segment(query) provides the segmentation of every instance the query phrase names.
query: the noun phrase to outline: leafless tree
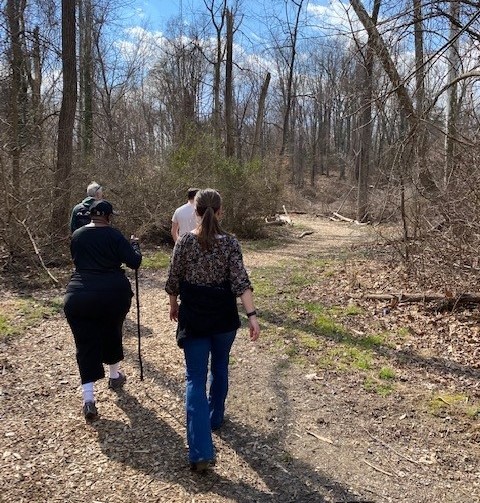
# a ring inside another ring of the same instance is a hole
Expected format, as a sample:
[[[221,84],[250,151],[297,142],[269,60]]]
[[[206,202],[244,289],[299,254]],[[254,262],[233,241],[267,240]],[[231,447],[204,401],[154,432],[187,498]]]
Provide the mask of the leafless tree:
[[[226,38],[226,49],[225,100],[226,148],[226,157],[232,157],[235,152],[235,148],[233,108],[233,44],[234,22],[233,13],[227,8],[226,15],[226,23],[227,27]]]
[[[70,177],[72,169],[73,151],[73,134],[77,97],[76,36],[76,20],[75,3],[70,0],[62,0],[62,57],[63,87],[62,100],[58,125],[58,138],[57,161],[54,179],[53,196],[53,207],[51,224],[52,234],[56,235],[66,233],[70,206],[69,196],[70,192]]]
[[[446,188],[452,180],[452,176],[455,169],[455,138],[457,134],[458,106],[458,99],[457,95],[458,83],[455,81],[459,74],[460,65],[459,44],[460,44],[459,37],[460,30],[458,26],[458,22],[460,11],[460,2],[457,0],[451,0],[450,5],[450,14],[451,18],[450,25],[450,43],[447,62],[448,66],[447,80],[451,85],[447,92],[446,128],[445,145],[445,167],[444,184]]]

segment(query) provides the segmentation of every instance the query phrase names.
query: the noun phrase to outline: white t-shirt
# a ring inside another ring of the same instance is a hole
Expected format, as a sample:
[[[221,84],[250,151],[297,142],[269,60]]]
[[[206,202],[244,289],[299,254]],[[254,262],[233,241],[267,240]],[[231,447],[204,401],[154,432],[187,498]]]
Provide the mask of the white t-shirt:
[[[197,226],[197,219],[195,211],[195,207],[194,203],[187,202],[187,203],[183,205],[176,209],[172,217],[172,222],[177,224],[179,229],[179,237],[181,237],[188,232],[194,230]]]

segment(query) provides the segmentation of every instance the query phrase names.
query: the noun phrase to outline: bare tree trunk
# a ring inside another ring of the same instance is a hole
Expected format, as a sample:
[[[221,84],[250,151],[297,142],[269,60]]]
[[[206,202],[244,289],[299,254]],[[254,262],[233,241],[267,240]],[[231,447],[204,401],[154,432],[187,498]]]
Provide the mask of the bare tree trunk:
[[[323,107],[323,118],[321,124],[321,139],[320,148],[321,162],[320,160],[321,168],[321,174],[323,175],[330,176],[330,166],[328,161],[328,157],[330,153],[330,141],[332,125],[332,111],[331,104],[325,101]]]
[[[418,118],[416,115],[412,101],[390,55],[387,47],[376,27],[360,0],[350,0],[351,5],[368,34],[375,52],[394,89],[411,131],[408,136],[412,137],[418,126]],[[419,175],[420,182],[423,188],[426,192],[433,193],[437,192],[437,188],[430,171],[427,166],[422,166]]]
[[[225,18],[227,6],[226,0],[222,0],[222,5],[217,9],[215,9],[215,0],[211,0],[210,4],[207,4],[206,0],[204,0],[205,5],[210,14],[216,33],[216,58],[214,64],[213,95],[213,121],[215,133],[218,140],[221,140],[221,102],[220,98],[221,80],[221,67],[223,59],[223,55],[224,51],[222,45],[222,33],[225,22]],[[216,12],[220,11],[220,21],[216,22]]]
[[[11,76],[8,100],[9,104],[7,131],[8,135],[7,152],[9,153],[11,169],[4,169],[4,184],[6,191],[6,207],[8,211],[6,218],[7,231],[6,236],[6,241],[11,255],[15,255],[18,251],[17,234],[18,236],[16,219],[20,218],[17,195],[21,194],[20,159],[21,150],[20,127],[20,106],[22,55],[20,32],[20,8],[17,0],[7,0],[6,10],[10,42],[9,57]]]
[[[42,81],[39,27],[37,25],[33,30],[31,37],[25,36],[27,29],[25,25],[24,12],[26,1],[22,0],[19,15],[19,32],[25,35],[21,37],[21,57],[22,61],[21,78],[21,91],[19,101],[21,104],[19,114],[23,122],[22,126],[25,145],[32,143],[39,147],[42,143],[42,129],[40,125],[42,115],[41,106],[41,87]]]
[[[21,87],[21,82],[22,55],[20,33],[20,12],[18,0],[7,0],[7,14],[10,39],[10,64],[12,75],[10,89],[9,106],[10,110],[9,117],[9,150],[11,157],[12,188],[14,192],[20,193],[20,155],[21,151],[20,132],[20,113],[19,106]]]
[[[374,52],[371,37],[369,36],[365,50],[365,55],[364,66],[362,69],[362,104],[361,122],[359,134],[360,136],[360,147],[357,159],[358,163],[357,208],[357,220],[364,223],[368,218],[368,191],[370,168],[370,155],[372,144],[372,112],[373,78]],[[371,20],[376,26],[381,0],[375,0]]]
[[[227,37],[226,40],[226,65],[225,88],[225,111],[226,133],[226,157],[232,157],[235,152],[234,126],[233,113],[233,15],[231,11],[227,9],[226,14]]]
[[[69,212],[70,178],[72,168],[73,150],[73,134],[77,96],[76,50],[75,3],[70,0],[62,0],[62,59],[63,81],[63,91],[58,128],[58,139],[57,162],[54,180],[55,182],[53,193],[53,209],[51,223],[52,235],[67,234],[67,228]]]
[[[310,177],[310,186],[315,187],[316,175],[318,167],[317,165],[318,151],[318,145],[319,115],[319,111],[318,102],[319,101],[315,100],[313,116],[312,123],[311,142],[312,140],[311,156],[312,156],[311,162]]]
[[[413,0],[414,14],[414,28],[415,50],[415,59],[416,67],[415,71],[416,85],[416,112],[418,117],[424,118],[425,104],[425,80],[424,57],[423,30],[422,0]],[[420,164],[422,165],[425,157],[426,139],[425,129],[421,123],[419,124],[418,147],[418,159]]]
[[[40,125],[42,114],[41,97],[42,75],[42,68],[40,50],[39,26],[36,26],[33,33],[34,38],[33,55],[33,75],[31,78],[32,98],[33,118],[33,136],[38,145],[42,145],[42,129]]]
[[[304,172],[305,164],[304,159],[305,161],[304,142],[305,144],[304,137],[304,131],[301,127],[298,133],[298,141],[295,142],[297,149],[295,157],[296,173],[296,187],[304,187]]]
[[[216,134],[217,139],[220,140],[221,138],[221,108],[220,95],[221,73],[221,66],[223,57],[222,54],[221,35],[221,31],[217,31],[217,58],[214,64],[214,71],[213,94],[214,103],[213,104],[213,114],[214,130]]]
[[[80,85],[81,116],[82,152],[83,162],[88,165],[91,157],[93,145],[93,11],[92,0],[83,0],[79,1],[80,33],[80,70],[79,68],[81,87]]]
[[[265,109],[265,103],[271,76],[269,71],[266,76],[263,84],[261,90],[256,121],[255,130],[250,160],[253,160],[257,154],[258,149],[260,144],[260,138],[263,125],[263,120]]]
[[[350,0],[350,3],[354,9],[359,19],[366,30],[376,53],[395,90],[401,106],[405,111],[408,122],[412,125],[416,125],[414,108],[411,99],[390,55],[387,47],[376,27],[374,22],[369,16],[362,3],[358,0]]]
[[[415,55],[416,105],[416,114],[419,119],[417,129],[417,133],[413,138],[416,155],[415,159],[418,173],[422,173],[427,165],[426,162],[427,140],[427,130],[425,125],[426,121],[425,84],[424,51],[424,45],[423,41],[424,35],[422,5],[422,0],[413,0],[414,22]]]
[[[293,80],[297,49],[297,43],[300,18],[303,2],[303,0],[292,0],[294,4],[297,8],[295,20],[293,27],[289,27],[290,31],[290,49],[291,51],[288,66],[288,76],[286,86],[285,107],[283,121],[282,142],[280,152],[280,156],[284,155],[290,140],[290,119],[293,96]]]
[[[460,10],[460,4],[458,0],[452,0],[450,4],[450,14],[451,18],[450,29],[450,42],[448,62],[448,71],[447,82],[454,82],[449,88],[447,95],[446,127],[445,148],[445,162],[444,185],[446,189],[455,170],[455,147],[456,125],[458,112],[457,89],[458,85],[455,80],[458,77],[460,65],[459,51],[459,32],[458,21]]]

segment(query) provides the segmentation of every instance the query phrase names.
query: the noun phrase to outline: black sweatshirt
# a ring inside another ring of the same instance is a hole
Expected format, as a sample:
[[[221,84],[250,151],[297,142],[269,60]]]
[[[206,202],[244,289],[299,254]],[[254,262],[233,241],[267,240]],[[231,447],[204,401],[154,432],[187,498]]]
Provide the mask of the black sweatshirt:
[[[75,271],[67,288],[67,292],[86,289],[99,291],[113,289],[125,285],[121,278],[125,278],[124,271],[121,266],[125,264],[132,269],[138,269],[142,259],[138,243],[131,244],[120,231],[112,227],[95,227],[85,226],[73,232],[70,248],[75,267]]]

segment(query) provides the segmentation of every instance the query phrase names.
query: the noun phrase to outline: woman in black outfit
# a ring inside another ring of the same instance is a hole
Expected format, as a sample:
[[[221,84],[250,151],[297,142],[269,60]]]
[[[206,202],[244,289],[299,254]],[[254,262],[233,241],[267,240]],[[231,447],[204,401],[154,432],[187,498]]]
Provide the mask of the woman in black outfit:
[[[64,300],[64,311],[74,337],[76,348],[76,357],[81,379],[83,395],[83,413],[87,421],[92,421],[98,418],[94,395],[94,382],[106,376],[103,364],[109,364],[109,389],[119,390],[126,382],[126,377],[119,369],[120,361],[124,359],[122,340],[123,323],[130,308],[133,295],[130,283],[121,266],[122,262],[134,270],[139,268],[142,258],[137,240],[132,236],[131,244],[120,231],[110,226],[114,207],[107,201],[100,200],[93,203],[90,209],[91,223],[73,232],[70,249],[75,268],[67,288]]]

